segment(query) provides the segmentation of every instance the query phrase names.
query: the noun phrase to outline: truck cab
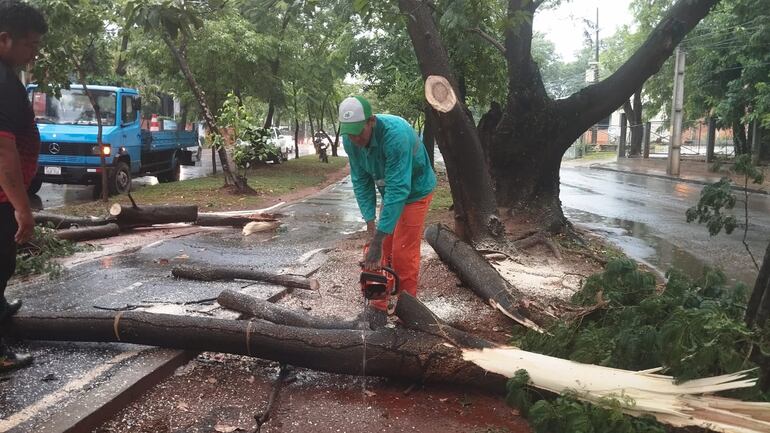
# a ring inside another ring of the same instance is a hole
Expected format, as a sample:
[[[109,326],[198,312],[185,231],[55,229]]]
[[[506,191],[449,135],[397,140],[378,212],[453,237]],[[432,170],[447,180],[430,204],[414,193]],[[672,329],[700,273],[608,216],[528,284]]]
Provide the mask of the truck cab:
[[[109,190],[113,194],[129,192],[132,176],[154,175],[162,182],[179,180],[180,165],[194,165],[191,154],[186,148],[197,144],[196,132],[176,131],[153,132],[141,129],[141,99],[137,90],[123,87],[107,86],[87,86],[98,102],[102,126],[102,148],[97,145],[98,126],[94,108],[82,86],[72,85],[70,89],[64,89],[58,98],[39,91],[35,85],[30,85],[28,89],[41,139],[38,174],[29,192],[36,192],[42,182],[101,186],[101,169],[100,152],[104,154],[107,168]]]

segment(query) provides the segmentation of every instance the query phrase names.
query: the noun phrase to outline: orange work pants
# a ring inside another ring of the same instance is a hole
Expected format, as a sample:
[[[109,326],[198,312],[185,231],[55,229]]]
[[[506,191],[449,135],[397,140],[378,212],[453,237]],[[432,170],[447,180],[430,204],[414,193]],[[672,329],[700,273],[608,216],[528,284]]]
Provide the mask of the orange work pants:
[[[422,199],[412,203],[406,204],[394,230],[393,234],[386,237],[383,242],[382,265],[387,266],[389,262],[400,279],[400,291],[404,291],[416,297],[419,279],[420,261],[420,248],[423,235],[425,218],[431,202],[433,193]],[[373,307],[383,311],[387,310],[387,300],[378,300],[370,302]]]

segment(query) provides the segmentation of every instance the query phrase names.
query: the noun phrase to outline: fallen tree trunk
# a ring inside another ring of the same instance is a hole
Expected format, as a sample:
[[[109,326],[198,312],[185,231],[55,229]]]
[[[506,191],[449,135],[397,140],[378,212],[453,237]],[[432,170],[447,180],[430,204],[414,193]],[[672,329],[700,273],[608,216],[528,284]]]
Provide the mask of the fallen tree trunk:
[[[84,217],[80,217],[61,215],[45,212],[35,212],[33,214],[36,225],[47,225],[48,223],[52,224],[55,229],[64,229],[76,227],[85,227],[106,225],[115,221],[112,219],[106,218]]]
[[[442,260],[452,268],[464,284],[494,308],[499,310],[507,316],[526,327],[542,332],[544,326],[553,321],[554,315],[543,308],[535,301],[528,298],[520,293],[510,284],[472,247],[458,238],[455,234],[441,224],[436,224],[428,227],[425,231],[425,239],[434,249]]]
[[[186,265],[182,265],[173,268],[172,273],[175,277],[203,281],[227,281],[237,279],[267,282],[287,287],[298,288],[308,290],[317,290],[320,286],[318,280],[301,276],[284,274],[278,274],[262,271],[246,269],[223,267],[209,267]]]
[[[250,317],[268,321],[277,324],[296,327],[318,329],[358,329],[362,322],[356,321],[347,321],[335,318],[317,317],[285,307],[232,290],[225,290],[218,296],[217,301],[222,307],[243,313]]]
[[[463,360],[461,350],[432,335],[398,327],[394,329],[383,328],[378,331],[301,328],[274,324],[264,321],[238,321],[205,317],[180,316],[132,311],[119,312],[97,311],[80,311],[76,312],[25,312],[14,316],[8,329],[16,337],[33,340],[112,342],[130,343],[188,350],[220,352],[251,356],[332,373],[359,375],[364,373],[362,359],[366,353],[365,375],[387,377],[415,381],[451,383],[503,391],[506,380],[503,376],[489,373],[472,363]]]
[[[201,226],[219,226],[242,227],[250,222],[274,222],[278,220],[276,218],[263,216],[257,214],[248,216],[234,215],[225,215],[213,213],[199,213],[195,224]]]
[[[60,239],[72,241],[74,242],[105,238],[106,237],[116,236],[120,234],[120,227],[114,223],[100,226],[73,228],[55,231],[55,236]]]
[[[276,324],[317,329],[361,329],[362,322],[355,320],[348,321],[334,318],[316,317],[238,292],[230,290],[225,290],[217,297],[217,302],[223,307],[240,312],[257,319],[266,320]],[[407,293],[402,293],[398,301],[395,313],[405,326],[416,331],[424,332],[453,344],[458,347],[471,348],[493,347],[494,345],[488,341],[448,325],[435,315],[421,302]]]
[[[155,225],[158,224],[181,223],[195,223],[198,218],[198,210],[197,206],[173,206],[169,205],[165,206],[125,206],[115,203],[110,208],[110,214],[121,228],[130,228]]]

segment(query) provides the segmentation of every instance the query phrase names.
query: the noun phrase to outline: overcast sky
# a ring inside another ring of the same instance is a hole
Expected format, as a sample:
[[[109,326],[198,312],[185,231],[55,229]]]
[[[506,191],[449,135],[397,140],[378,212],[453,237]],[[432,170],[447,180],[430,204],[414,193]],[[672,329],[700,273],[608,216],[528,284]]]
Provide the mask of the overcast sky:
[[[564,2],[556,9],[539,11],[535,16],[534,25],[534,30],[543,33],[555,44],[557,53],[566,61],[574,59],[574,53],[582,47],[584,38],[583,34],[585,27],[583,17],[593,22],[596,18],[596,8],[599,7],[599,20],[600,40],[613,35],[619,26],[632,23],[633,19],[628,9],[631,0],[573,0]]]

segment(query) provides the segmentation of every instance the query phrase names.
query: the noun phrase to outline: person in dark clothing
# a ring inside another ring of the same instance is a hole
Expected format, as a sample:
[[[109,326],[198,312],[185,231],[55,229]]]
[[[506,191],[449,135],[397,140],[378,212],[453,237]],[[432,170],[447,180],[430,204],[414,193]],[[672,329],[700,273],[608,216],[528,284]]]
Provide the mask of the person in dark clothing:
[[[5,297],[6,286],[15,271],[17,246],[30,240],[35,225],[27,193],[29,185],[37,170],[37,159],[40,148],[40,140],[33,110],[27,96],[26,89],[18,77],[18,69],[32,62],[37,55],[41,39],[48,29],[45,19],[39,11],[28,4],[15,0],[0,0],[0,324],[5,322],[21,308],[21,300],[8,302]],[[31,356],[13,353],[0,341],[0,372],[28,365],[32,362]]]

